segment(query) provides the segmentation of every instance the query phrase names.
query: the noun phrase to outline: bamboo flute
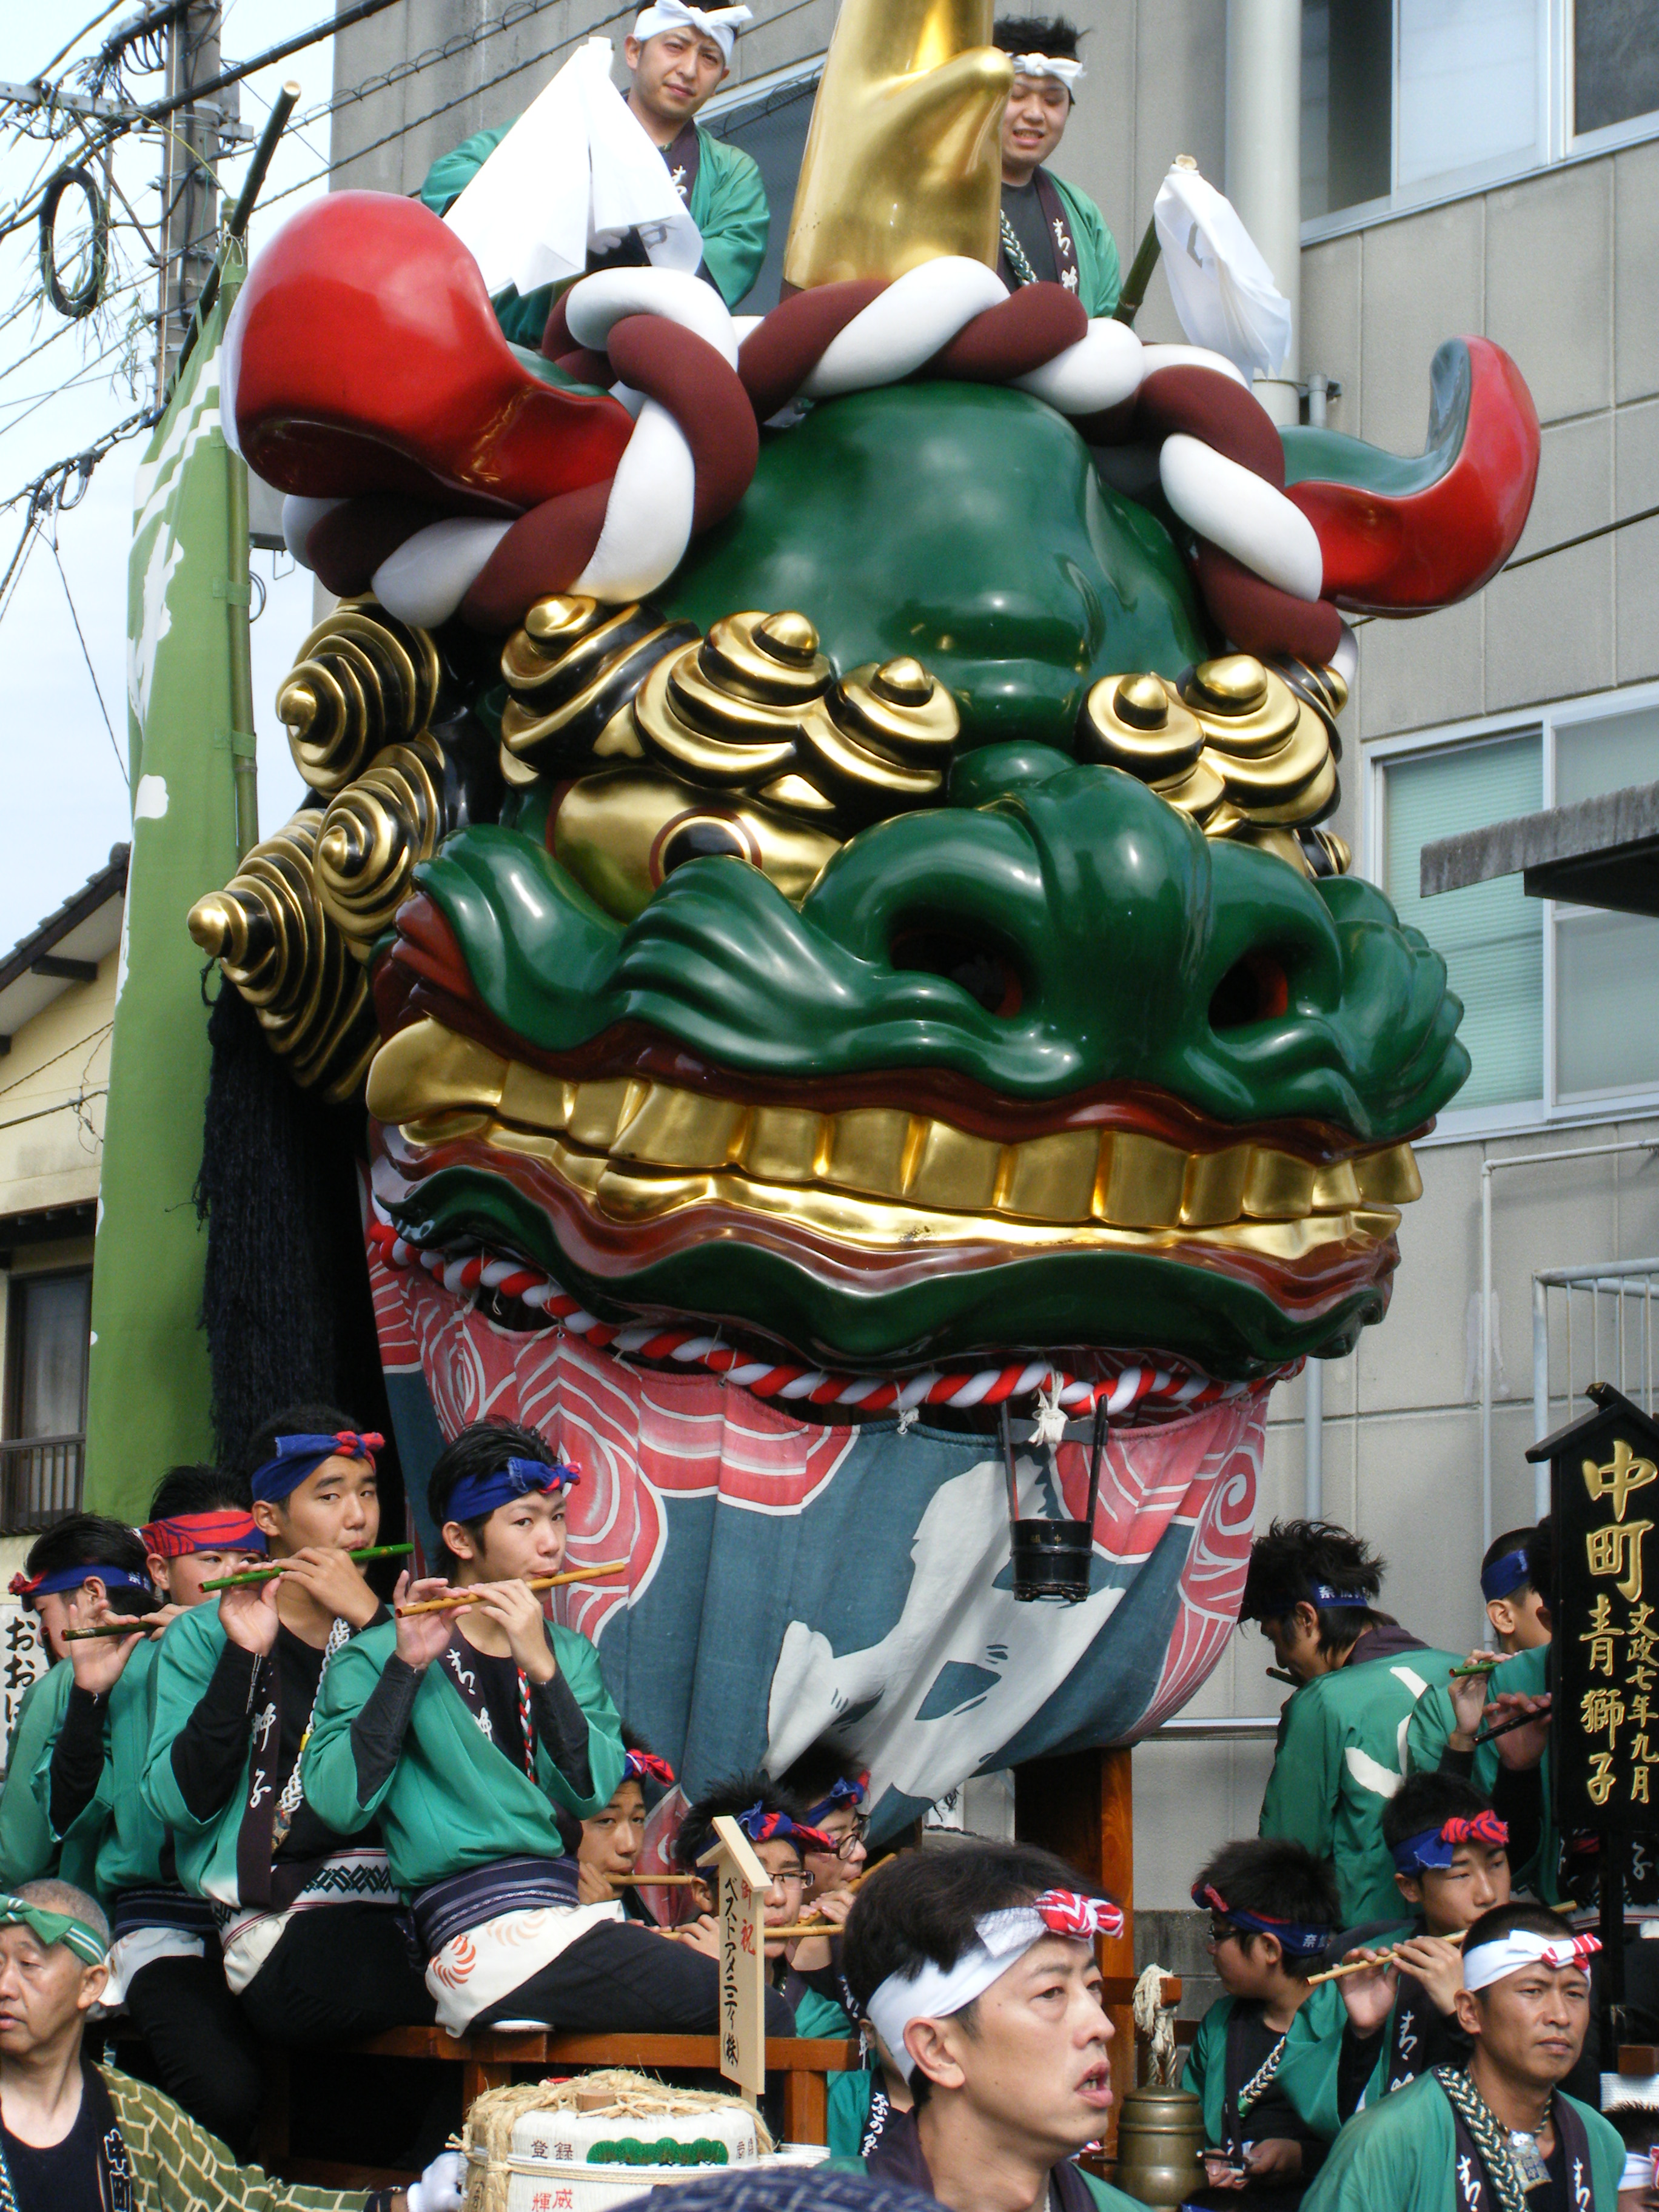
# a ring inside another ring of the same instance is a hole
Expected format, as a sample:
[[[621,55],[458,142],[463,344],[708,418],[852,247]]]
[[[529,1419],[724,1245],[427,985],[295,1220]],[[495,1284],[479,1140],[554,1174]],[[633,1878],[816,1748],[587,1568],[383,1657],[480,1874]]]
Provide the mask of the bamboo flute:
[[[1322,1983],[1387,1965],[1395,1955],[1401,1945],[1395,1944],[1370,1961],[1363,1960],[1350,1961],[1308,1978],[1307,1986],[1310,1988]],[[1449,1936],[1431,1940],[1443,1940],[1460,1946],[1465,1940],[1468,1930],[1460,1930]]]
[[[256,1586],[279,1577],[285,1571],[287,1561],[277,1561],[266,1566],[205,1582],[201,1585],[204,1595],[227,1589]],[[402,1556],[413,1553],[412,1543],[402,1543],[361,1548],[346,1554],[352,1562],[358,1563],[384,1557]]]
[[[64,1641],[114,1638],[131,1634],[152,1632],[153,1615],[130,1616],[119,1622],[79,1630],[64,1631]]]
[[[623,1876],[611,1875],[606,1877],[613,1887],[633,1886],[690,1886],[702,1882],[702,1877],[690,1874],[665,1872],[654,1874],[646,1873]]]
[[[554,1575],[525,1578],[525,1587],[532,1592],[623,1571],[630,1563],[625,1559],[567,1570]],[[462,1588],[440,1598],[430,1599],[397,1607],[397,1617],[403,1618],[436,1612],[471,1609],[478,1601]]]

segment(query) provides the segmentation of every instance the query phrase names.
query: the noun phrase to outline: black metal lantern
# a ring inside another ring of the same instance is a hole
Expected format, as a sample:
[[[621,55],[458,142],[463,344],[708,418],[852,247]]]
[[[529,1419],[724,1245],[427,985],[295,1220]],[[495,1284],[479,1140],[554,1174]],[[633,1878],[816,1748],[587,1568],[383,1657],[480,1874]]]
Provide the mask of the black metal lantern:
[[[1048,1600],[1077,1605],[1090,1595],[1095,1516],[1107,1421],[1104,1395],[1097,1395],[1085,1517],[1079,1521],[1020,1516],[1011,1419],[1006,1400],[1000,1407],[1000,1433],[1008,1485],[1012,1595],[1018,1602]]]

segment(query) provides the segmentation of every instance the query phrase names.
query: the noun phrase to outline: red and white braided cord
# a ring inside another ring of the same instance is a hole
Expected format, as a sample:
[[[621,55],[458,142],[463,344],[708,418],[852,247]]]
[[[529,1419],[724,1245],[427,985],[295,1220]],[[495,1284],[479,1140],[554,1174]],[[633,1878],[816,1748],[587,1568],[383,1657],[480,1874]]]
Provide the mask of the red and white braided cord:
[[[1073,1419],[1089,1419],[1103,1400],[1109,1418],[1121,1419],[1135,1411],[1189,1412],[1244,1395],[1255,1384],[1215,1382],[1169,1360],[1125,1358],[1115,1374],[1087,1381],[1042,1358],[963,1372],[932,1369],[889,1376],[845,1374],[759,1358],[694,1327],[604,1322],[544,1271],[517,1260],[493,1257],[483,1250],[462,1256],[422,1249],[405,1240],[391,1223],[375,1218],[366,1234],[371,1252],[389,1267],[420,1266],[458,1297],[486,1290],[541,1312],[588,1344],[632,1358],[702,1369],[764,1399],[877,1412],[938,1407],[968,1408],[1044,1392]]]

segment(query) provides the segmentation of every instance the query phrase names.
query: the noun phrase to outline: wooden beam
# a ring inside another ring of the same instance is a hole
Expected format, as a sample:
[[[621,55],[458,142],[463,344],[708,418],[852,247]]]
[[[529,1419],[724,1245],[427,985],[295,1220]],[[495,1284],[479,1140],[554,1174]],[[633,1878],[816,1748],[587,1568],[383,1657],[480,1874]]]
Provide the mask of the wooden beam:
[[[96,981],[99,970],[97,962],[62,956],[53,953],[41,953],[30,963],[30,973],[42,977],[89,984]]]

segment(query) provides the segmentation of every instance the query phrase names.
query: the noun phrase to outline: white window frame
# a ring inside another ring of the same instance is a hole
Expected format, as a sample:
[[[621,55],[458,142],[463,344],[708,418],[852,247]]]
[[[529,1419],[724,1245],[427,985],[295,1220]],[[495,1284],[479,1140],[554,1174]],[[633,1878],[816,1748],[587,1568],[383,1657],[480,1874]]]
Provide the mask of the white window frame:
[[[1361,793],[1361,873],[1379,888],[1383,884],[1386,828],[1386,770],[1390,763],[1456,750],[1481,744],[1542,734],[1541,802],[1545,811],[1555,805],[1556,732],[1659,706],[1659,681],[1554,702],[1538,708],[1471,720],[1370,741],[1364,745]],[[1551,1128],[1596,1125],[1659,1113],[1659,1085],[1561,1097],[1557,1091],[1556,976],[1557,915],[1595,911],[1573,902],[1541,900],[1543,1006],[1541,1097],[1475,1109],[1443,1110],[1428,1145],[1447,1144]]]
[[[1302,222],[1301,239],[1304,246],[1487,191],[1548,169],[1600,157],[1608,152],[1659,136],[1659,108],[1586,134],[1573,133],[1574,88],[1573,0],[1537,0],[1541,62],[1537,94],[1538,134],[1530,155],[1504,156],[1418,182],[1413,185]],[[1398,172],[1399,99],[1391,96],[1390,175]],[[1399,0],[1394,0],[1394,71],[1396,83],[1399,40]]]

